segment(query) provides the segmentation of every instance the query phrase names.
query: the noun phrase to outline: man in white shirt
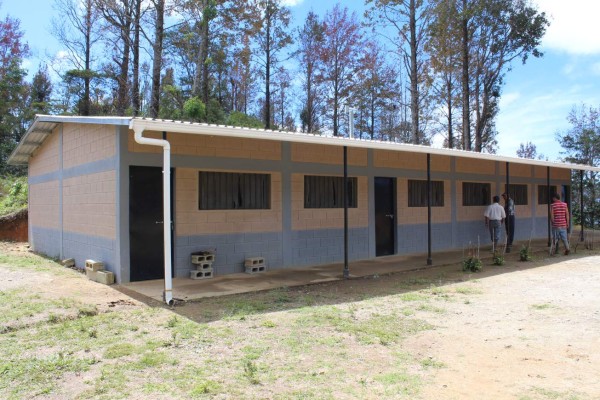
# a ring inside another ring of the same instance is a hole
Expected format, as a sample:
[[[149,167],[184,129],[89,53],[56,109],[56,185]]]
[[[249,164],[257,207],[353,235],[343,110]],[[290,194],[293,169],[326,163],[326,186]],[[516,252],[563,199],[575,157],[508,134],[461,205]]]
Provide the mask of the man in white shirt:
[[[493,251],[495,251],[500,238],[501,227],[504,222],[506,215],[504,208],[499,204],[500,196],[493,196],[493,203],[489,206],[487,208],[484,214],[485,222],[485,226],[489,229],[492,242],[493,242]]]

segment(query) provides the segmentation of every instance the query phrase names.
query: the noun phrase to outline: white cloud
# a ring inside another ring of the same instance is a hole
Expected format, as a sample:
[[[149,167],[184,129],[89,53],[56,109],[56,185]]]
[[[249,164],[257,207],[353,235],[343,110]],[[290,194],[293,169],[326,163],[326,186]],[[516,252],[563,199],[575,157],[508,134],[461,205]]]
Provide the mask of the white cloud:
[[[566,89],[555,89],[546,93],[537,92],[525,97],[519,98],[507,104],[501,103],[501,112],[498,117],[497,126],[499,133],[498,139],[500,143],[500,154],[511,156],[515,155],[520,143],[530,141],[537,146],[538,153],[543,153],[552,160],[557,160],[562,149],[556,140],[556,132],[563,132],[568,129],[569,125],[566,118],[570,110],[575,106],[581,104],[598,104],[600,98],[595,93],[592,87],[573,85]]]
[[[521,94],[518,92],[512,92],[508,93],[504,93],[500,99],[500,109],[505,109],[503,108],[508,107],[513,103],[521,98]]]
[[[600,15],[600,1],[578,0],[534,0],[538,5],[538,9],[545,12],[548,16],[551,24],[547,31],[543,41],[543,45],[548,48],[562,51],[572,54],[590,55],[591,54],[600,54],[600,25],[598,22],[598,15]]]
[[[285,6],[293,7],[301,4],[305,0],[283,0],[282,3]]]

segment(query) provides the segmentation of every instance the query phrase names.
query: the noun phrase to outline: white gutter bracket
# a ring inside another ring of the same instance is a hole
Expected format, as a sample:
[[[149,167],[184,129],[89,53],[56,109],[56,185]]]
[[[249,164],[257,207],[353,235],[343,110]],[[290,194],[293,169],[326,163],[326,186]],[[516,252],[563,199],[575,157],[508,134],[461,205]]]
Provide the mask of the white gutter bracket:
[[[144,127],[132,123],[136,120],[133,120],[129,128],[134,130],[134,138],[137,143],[145,145],[155,146],[159,146],[163,148],[163,218],[164,240],[164,283],[163,300],[167,305],[172,306],[174,302],[172,290],[171,234],[171,176],[170,171],[171,167],[170,152],[170,143],[166,140],[143,137]]]

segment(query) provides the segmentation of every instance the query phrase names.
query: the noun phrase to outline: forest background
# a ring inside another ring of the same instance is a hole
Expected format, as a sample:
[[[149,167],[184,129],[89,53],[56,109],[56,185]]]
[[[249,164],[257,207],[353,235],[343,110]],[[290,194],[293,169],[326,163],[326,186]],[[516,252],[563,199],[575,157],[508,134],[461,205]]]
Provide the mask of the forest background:
[[[61,50],[41,58],[35,74],[24,67],[33,56],[19,19],[7,15],[0,23],[0,175],[23,175],[25,169],[6,165],[8,157],[37,114],[142,116],[331,135],[348,135],[350,109],[357,138],[439,146],[494,154],[500,147],[497,123],[504,89],[513,68],[527,68],[527,63],[543,57],[542,41],[554,18],[528,0],[367,0],[363,2],[321,2],[319,12],[295,13],[297,0],[53,0],[53,14],[46,17],[49,35],[60,44]],[[598,109],[581,99],[566,116],[570,128],[546,134],[561,143],[561,160],[598,166]],[[595,175],[588,174],[584,181],[589,210],[597,210]],[[516,155],[533,158],[549,158],[537,152],[537,144],[523,137]],[[572,186],[576,201],[578,178]],[[561,101],[560,97],[548,98],[548,103]]]

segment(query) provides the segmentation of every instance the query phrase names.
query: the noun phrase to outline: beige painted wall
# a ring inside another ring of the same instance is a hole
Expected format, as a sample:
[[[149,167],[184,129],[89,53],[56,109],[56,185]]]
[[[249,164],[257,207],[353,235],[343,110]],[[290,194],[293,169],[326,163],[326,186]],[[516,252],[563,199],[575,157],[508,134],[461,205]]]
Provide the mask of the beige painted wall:
[[[34,152],[29,161],[29,176],[33,177],[57,171],[59,168],[59,131],[57,127],[50,136],[45,141],[43,145]]]
[[[306,230],[319,229],[344,228],[344,221],[343,208],[335,209],[304,209],[304,174],[292,174],[292,230]],[[348,215],[349,227],[364,227],[368,226],[368,184],[367,177],[358,176],[357,179],[357,208],[349,208]]]
[[[116,239],[116,171],[109,171],[100,173],[86,175],[65,179],[63,183],[63,225],[65,231],[113,239]]]
[[[282,230],[282,220],[281,173],[271,173],[271,209],[267,210],[199,210],[199,169],[179,168],[176,170],[175,207],[176,234],[180,236],[210,234],[256,233],[265,232],[277,232]],[[255,173],[265,173],[261,171],[226,171],[213,169],[209,171]]]
[[[318,163],[336,165],[343,165],[343,147],[337,146],[333,146],[297,143],[292,143],[291,148],[291,155],[292,161],[297,162]],[[360,149],[351,147],[347,149],[348,165],[363,166],[367,166],[368,160],[367,149]]]
[[[72,124],[68,123],[63,125],[63,168],[66,169],[80,165],[113,157],[116,153],[116,130],[114,126],[110,125],[76,124]]]
[[[237,158],[244,159],[271,160],[281,160],[281,143],[276,141],[236,138],[231,138],[203,135],[194,135],[174,133],[170,133],[166,136],[171,145],[172,154],[211,157]],[[128,139],[128,147],[130,152],[161,153],[161,147],[142,145],[138,144],[134,139],[132,130]],[[154,132],[144,132],[145,137],[162,138],[162,133]]]
[[[496,162],[487,160],[479,160],[466,158],[462,159],[457,157],[456,162],[456,173],[469,173],[473,174],[494,175],[496,174]]]
[[[43,228],[60,229],[59,212],[59,180],[36,184],[29,185],[29,217],[30,225]]]
[[[426,171],[427,165],[427,155],[420,153],[401,152],[380,150],[374,150],[374,166],[382,168],[394,168]],[[451,158],[446,156],[431,155],[431,170],[438,172],[450,172],[450,164]]]

